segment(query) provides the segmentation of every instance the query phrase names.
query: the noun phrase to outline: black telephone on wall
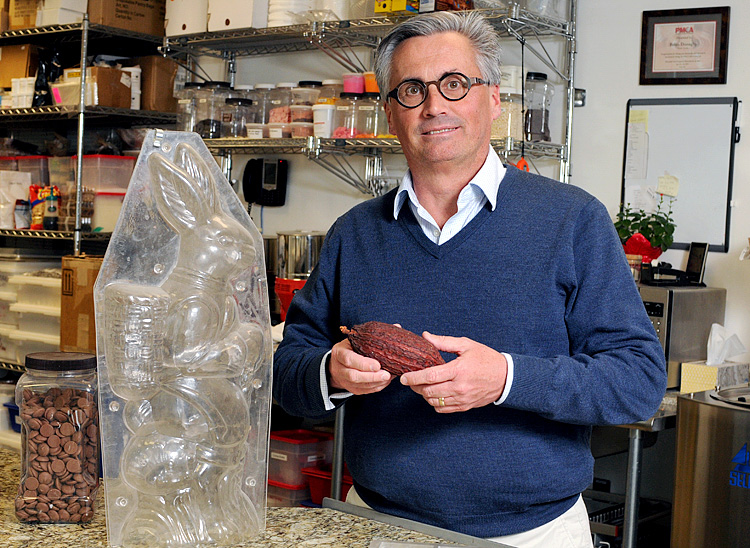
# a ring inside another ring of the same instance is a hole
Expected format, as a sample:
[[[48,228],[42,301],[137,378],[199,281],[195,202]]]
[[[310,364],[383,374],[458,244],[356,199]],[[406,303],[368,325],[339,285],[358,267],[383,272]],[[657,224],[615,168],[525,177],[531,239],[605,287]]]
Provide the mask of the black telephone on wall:
[[[645,285],[664,286],[694,286],[705,287],[703,280],[708,250],[708,243],[702,243],[692,242],[690,245],[687,264],[685,271],[673,269],[669,263],[661,263],[655,267],[645,262],[641,267],[641,283]]]
[[[245,200],[249,204],[256,204],[264,206],[281,206],[285,204],[287,184],[288,160],[261,158],[248,160],[243,173],[243,192]]]

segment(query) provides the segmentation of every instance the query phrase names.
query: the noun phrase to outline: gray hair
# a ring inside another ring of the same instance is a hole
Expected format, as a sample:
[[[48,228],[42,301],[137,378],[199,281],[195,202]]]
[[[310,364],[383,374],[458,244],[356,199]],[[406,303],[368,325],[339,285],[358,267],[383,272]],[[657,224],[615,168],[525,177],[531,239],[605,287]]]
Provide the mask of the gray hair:
[[[492,84],[499,85],[501,81],[501,56],[502,50],[498,34],[482,15],[474,11],[453,12],[449,11],[440,11],[413,17],[392,29],[383,39],[376,50],[374,70],[381,95],[384,99],[389,90],[393,53],[397,46],[409,38],[421,36],[428,36],[445,32],[457,32],[469,40],[476,54],[476,61],[481,73],[482,78]]]

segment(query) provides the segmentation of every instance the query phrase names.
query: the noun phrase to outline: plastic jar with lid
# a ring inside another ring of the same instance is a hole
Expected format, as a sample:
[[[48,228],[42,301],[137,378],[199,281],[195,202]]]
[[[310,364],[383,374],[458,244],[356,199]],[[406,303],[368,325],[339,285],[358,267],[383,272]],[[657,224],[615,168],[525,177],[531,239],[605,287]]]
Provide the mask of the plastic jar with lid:
[[[511,138],[518,141],[523,141],[523,123],[522,98],[520,94],[500,93],[501,113],[492,123],[491,128],[491,138],[496,139]]]
[[[331,137],[343,139],[353,138],[360,133],[357,127],[357,107],[362,95],[355,93],[342,92],[335,104],[334,121],[334,128]]]
[[[198,82],[186,82],[184,88],[177,92],[177,114],[176,129],[179,131],[184,131],[193,132],[196,122],[196,91],[199,90],[202,84]]]
[[[525,136],[528,141],[550,141],[549,116],[549,110],[554,90],[547,80],[547,74],[539,72],[530,72],[526,74],[525,93],[526,109],[524,127]]]
[[[341,80],[330,79],[326,80],[323,80],[321,90],[317,100],[318,103],[323,104],[334,104],[343,91],[343,83]]]
[[[354,137],[361,138],[373,138],[377,137],[379,130],[382,126],[382,122],[381,118],[385,116],[384,110],[381,107],[380,97],[378,93],[369,93],[367,92],[363,94],[361,99],[357,101],[357,116],[356,127],[358,132]]]
[[[247,123],[255,123],[255,117],[256,113],[253,109],[253,102],[249,99],[237,97],[225,99],[225,106],[222,112],[222,137],[247,137]]]
[[[286,83],[282,82],[277,84],[275,88],[269,92],[268,99],[269,103],[268,116],[268,123],[275,123],[286,124],[291,122],[291,112],[289,107],[292,103],[292,89],[297,85],[294,83]]]
[[[271,91],[275,88],[275,84],[265,83],[260,83],[255,85],[254,93],[258,115],[257,120],[258,123],[268,123],[270,107],[270,100],[269,96]]]
[[[88,353],[60,352],[28,353],[25,360],[26,371],[17,382],[15,397],[19,410],[22,437],[21,476],[15,503],[16,516],[20,521],[28,523],[87,523],[94,517],[96,496],[99,485],[99,421],[97,401],[97,383],[96,356]]]
[[[207,81],[196,94],[197,121],[195,126],[195,130],[202,138],[206,139],[217,138],[221,136],[221,113],[227,98],[231,97],[232,91],[230,84],[227,82]]]

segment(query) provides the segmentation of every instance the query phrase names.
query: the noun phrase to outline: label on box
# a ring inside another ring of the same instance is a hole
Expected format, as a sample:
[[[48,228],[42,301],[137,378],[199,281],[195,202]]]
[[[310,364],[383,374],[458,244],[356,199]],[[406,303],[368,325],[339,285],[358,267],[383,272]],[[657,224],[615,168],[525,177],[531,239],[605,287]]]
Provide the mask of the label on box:
[[[263,128],[246,128],[247,134],[247,138],[250,139],[262,139],[263,137]]]
[[[287,454],[275,452],[270,452],[270,458],[277,460],[286,461],[288,460]]]
[[[319,455],[312,455],[308,456],[307,461],[309,463],[324,460],[324,455],[323,455],[317,454]]]

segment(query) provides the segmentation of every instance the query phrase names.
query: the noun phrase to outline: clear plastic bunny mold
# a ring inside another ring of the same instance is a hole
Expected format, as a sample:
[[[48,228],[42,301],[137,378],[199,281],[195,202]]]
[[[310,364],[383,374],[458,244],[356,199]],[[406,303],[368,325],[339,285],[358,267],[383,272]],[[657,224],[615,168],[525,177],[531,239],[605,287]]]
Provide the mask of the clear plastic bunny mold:
[[[266,483],[271,397],[272,348],[267,284],[262,238],[202,140],[194,133],[151,130],[145,140],[95,286],[95,299],[101,418],[101,431],[108,537],[111,546],[185,547],[233,545],[265,529]]]

